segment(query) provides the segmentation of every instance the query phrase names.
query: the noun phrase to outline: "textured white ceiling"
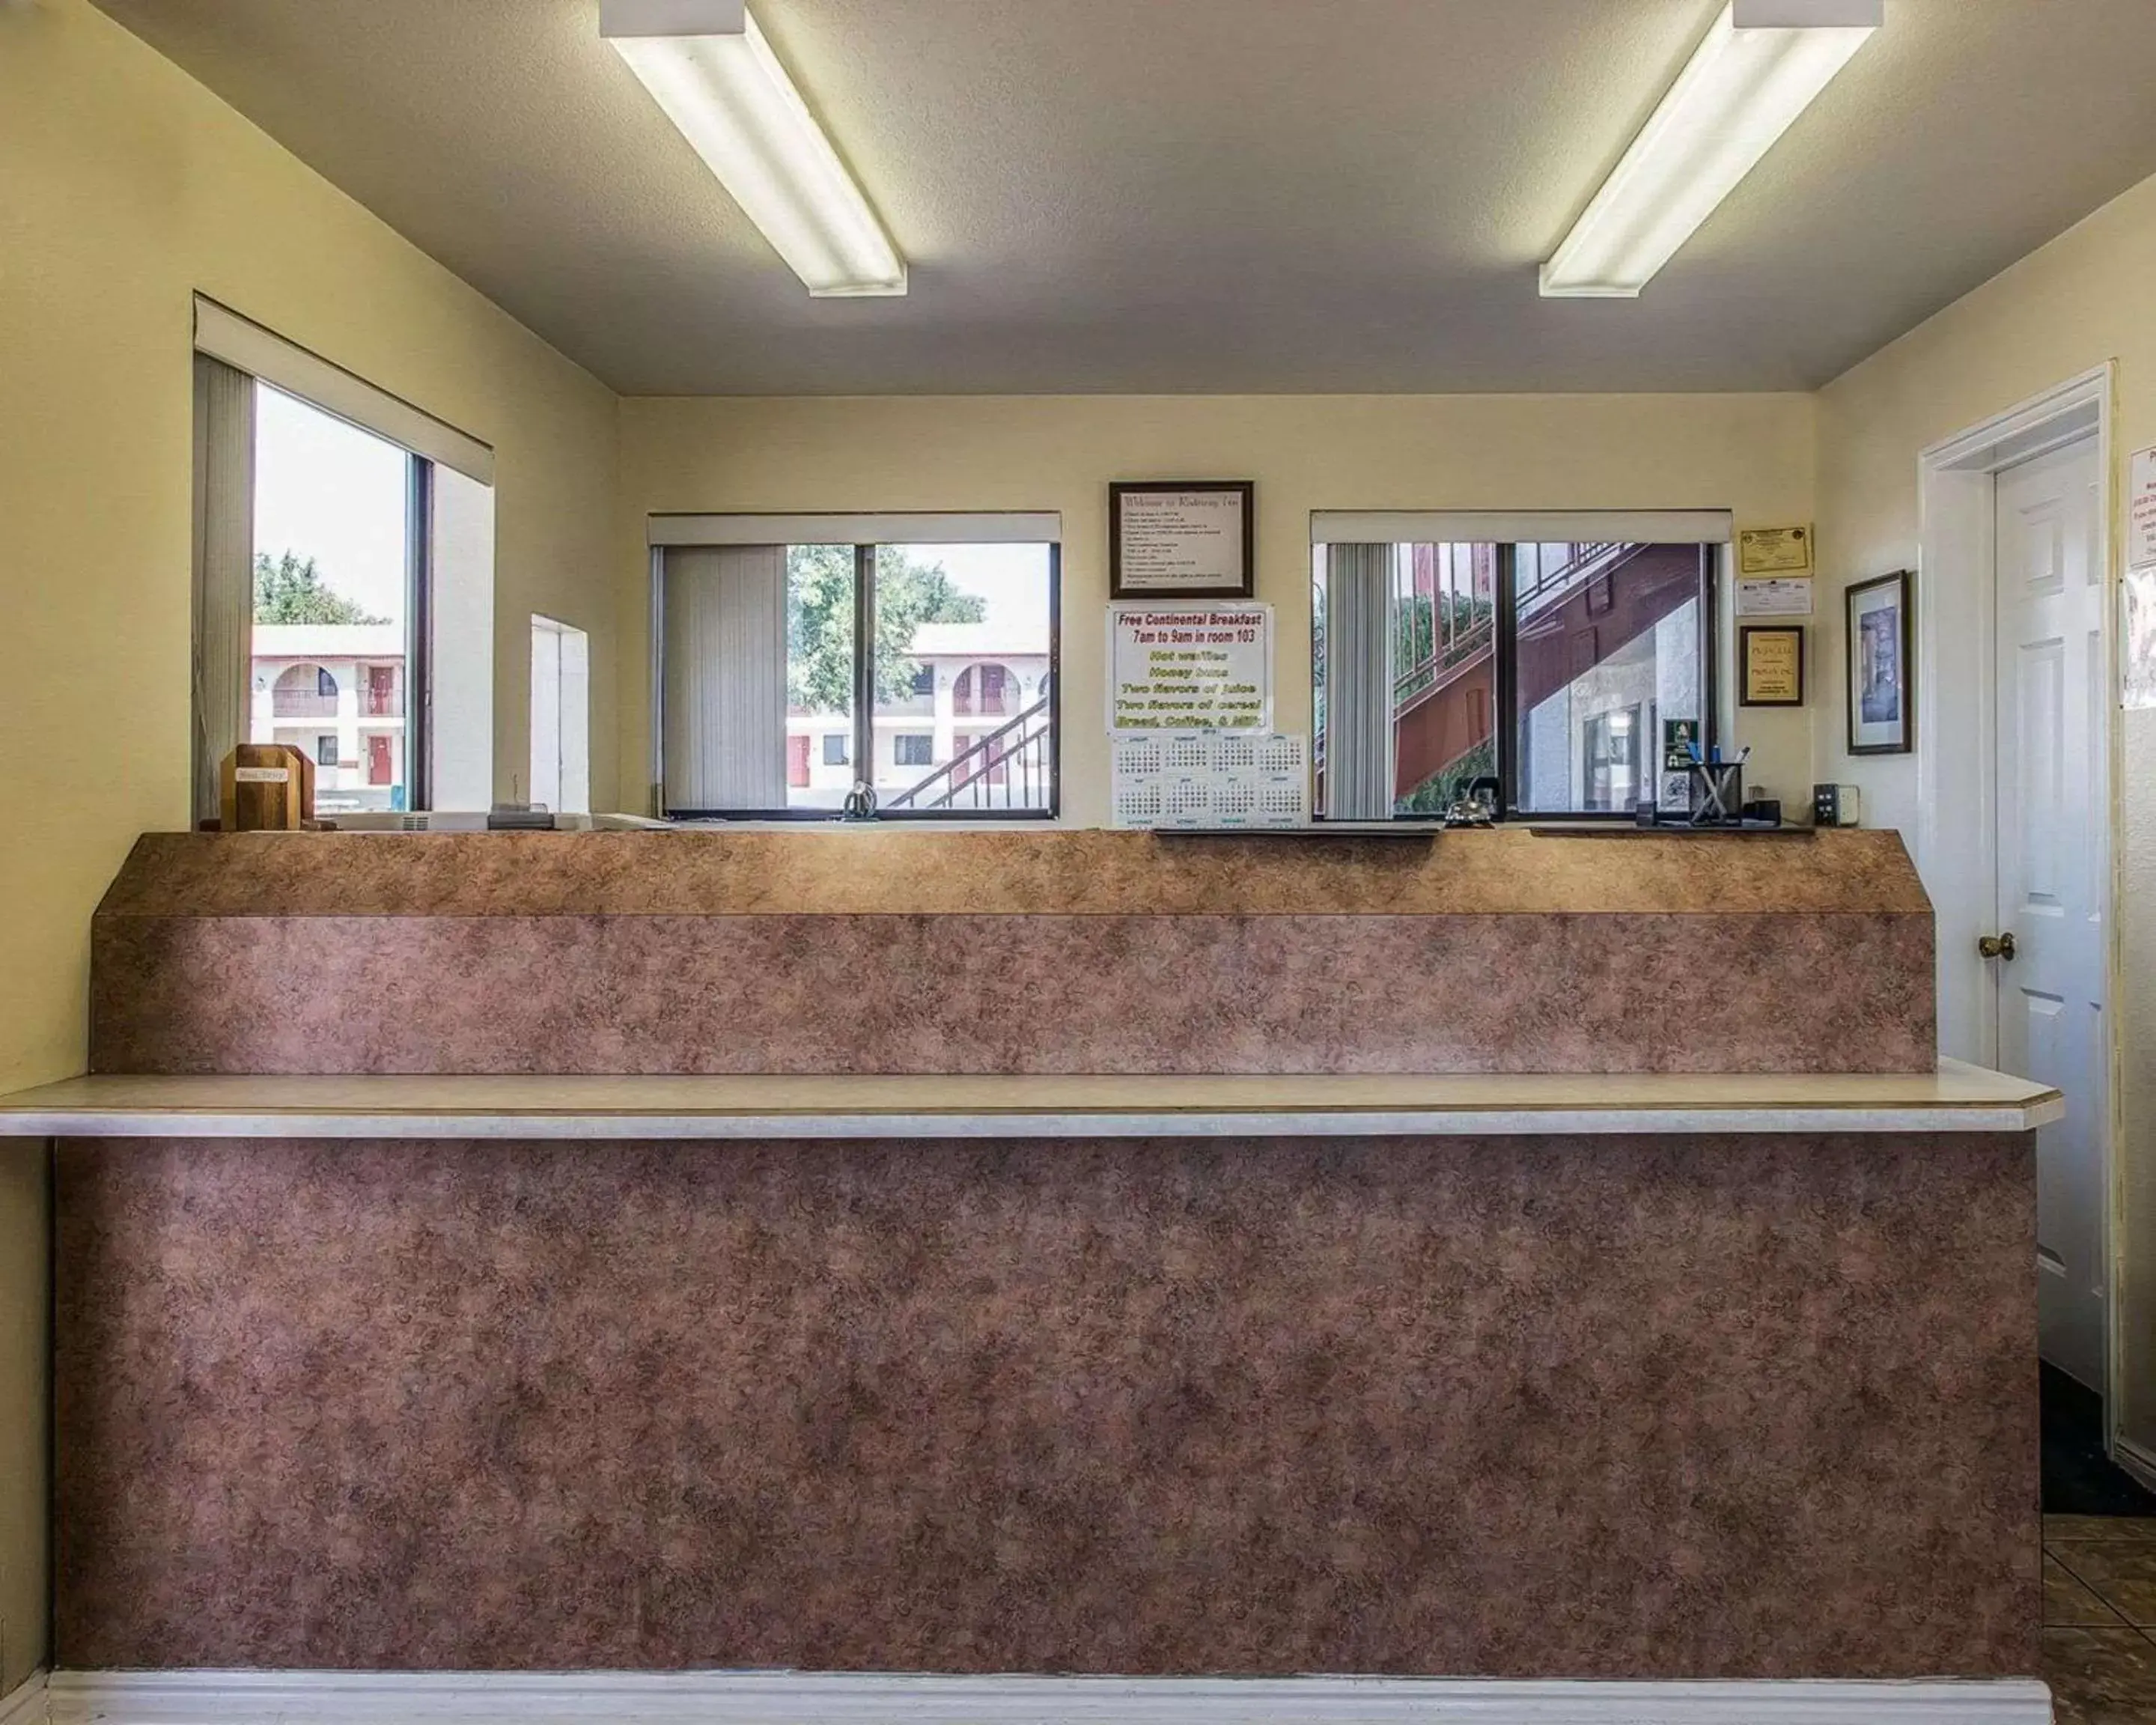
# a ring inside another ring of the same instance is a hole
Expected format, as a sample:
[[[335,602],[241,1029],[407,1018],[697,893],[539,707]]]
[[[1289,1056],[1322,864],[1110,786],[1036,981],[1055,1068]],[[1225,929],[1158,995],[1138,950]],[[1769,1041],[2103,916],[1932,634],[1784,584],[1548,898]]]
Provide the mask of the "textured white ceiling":
[[[811,301],[597,34],[597,0],[100,0],[100,4],[439,259],[621,391],[649,393],[1705,390],[1815,387],[2156,169],[2156,0],[1888,0],[1887,27],[1639,302],[1542,301],[1534,274],[1702,32],[1718,0],[755,0],[757,15],[856,168],[913,268],[907,299]]]

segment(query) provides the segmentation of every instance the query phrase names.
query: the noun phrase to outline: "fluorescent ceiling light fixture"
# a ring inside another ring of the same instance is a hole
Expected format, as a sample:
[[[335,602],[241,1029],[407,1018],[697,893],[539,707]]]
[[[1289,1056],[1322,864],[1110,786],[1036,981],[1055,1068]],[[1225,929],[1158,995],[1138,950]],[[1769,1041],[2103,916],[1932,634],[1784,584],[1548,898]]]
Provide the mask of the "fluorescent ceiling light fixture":
[[[901,295],[906,292],[906,268],[868,202],[741,0],[601,0],[601,31],[774,249],[816,296]]]
[[[1882,23],[1884,0],[1728,0],[1695,54],[1552,259],[1541,268],[1541,292],[1548,297],[1635,297],[1758,162]]]

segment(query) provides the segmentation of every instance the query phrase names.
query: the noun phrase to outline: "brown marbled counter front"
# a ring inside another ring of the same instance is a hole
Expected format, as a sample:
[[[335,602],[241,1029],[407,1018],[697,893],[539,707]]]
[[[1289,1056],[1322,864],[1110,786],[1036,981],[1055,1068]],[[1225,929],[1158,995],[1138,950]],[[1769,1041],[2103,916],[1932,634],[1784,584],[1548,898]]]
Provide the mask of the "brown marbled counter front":
[[[562,834],[151,835],[140,843],[99,911],[94,930],[92,1067],[105,1073],[701,1073],[1912,1072],[1933,1065],[1933,916],[1896,834],[1841,833],[1752,843],[1650,835],[1565,839],[1515,829],[1444,834],[1426,844],[1341,839],[1165,841],[1134,833],[877,830]]]
[[[1928,916],[1931,906],[1897,833],[1851,830],[1748,838],[1633,832],[1548,837],[1525,826],[1437,833],[1420,839],[1346,836],[1159,837],[1142,832],[1048,828],[952,830],[889,824],[596,833],[144,834],[100,907],[104,916],[913,915],[1386,916],[1656,913],[1866,913]]]
[[[2035,1671],[2038,1597],[2033,1139],[2020,1135],[732,1143],[75,1140],[61,1145],[58,1193],[58,1660],[75,1667],[542,1668],[722,1667],[1153,1673],[1338,1671],[1587,1677],[2016,1676]]]

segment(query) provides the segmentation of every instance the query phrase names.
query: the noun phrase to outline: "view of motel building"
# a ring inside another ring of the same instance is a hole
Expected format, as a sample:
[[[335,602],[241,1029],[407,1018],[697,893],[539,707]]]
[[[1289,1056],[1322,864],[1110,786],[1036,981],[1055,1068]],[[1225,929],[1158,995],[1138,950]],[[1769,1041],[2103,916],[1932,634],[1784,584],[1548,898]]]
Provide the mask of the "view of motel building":
[[[935,794],[952,793],[959,806],[1022,806],[1046,798],[1045,775],[1034,771],[1028,795],[1026,765],[1043,757],[1045,713],[1050,657],[1039,641],[1014,645],[1010,629],[991,622],[921,624],[908,654],[918,668],[911,694],[880,705],[874,719],[875,759],[872,775],[856,774],[850,716],[836,712],[790,711],[788,719],[788,785],[795,806],[839,806],[860,776],[869,777],[880,803],[886,805],[948,767],[973,746],[1006,733],[1003,741],[941,780]]]
[[[296,746],[316,762],[317,811],[403,809],[406,805],[406,633],[400,624],[255,625],[253,631],[250,741]]]
[[[909,655],[919,669],[910,695],[880,706],[875,716],[874,788],[886,803],[932,778],[959,806],[1011,807],[1045,800],[1044,737],[1050,657],[1038,644],[1013,648],[993,623],[921,624]],[[401,624],[254,626],[250,739],[298,747],[316,762],[317,810],[398,809],[406,807],[406,642]],[[795,805],[839,807],[855,781],[850,716],[843,713],[794,711],[788,716],[787,781]],[[973,746],[1003,737],[952,773],[942,773]]]

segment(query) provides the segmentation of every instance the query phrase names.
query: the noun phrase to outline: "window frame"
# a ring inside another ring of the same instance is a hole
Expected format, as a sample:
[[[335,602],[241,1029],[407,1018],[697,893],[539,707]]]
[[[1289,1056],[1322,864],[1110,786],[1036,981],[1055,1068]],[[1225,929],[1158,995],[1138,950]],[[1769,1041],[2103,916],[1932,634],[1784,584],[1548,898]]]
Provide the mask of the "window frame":
[[[437,468],[447,468],[486,490],[491,500],[496,488],[493,446],[203,293],[192,295],[192,354],[217,362],[246,378],[254,392],[269,388],[393,446],[406,458],[406,631],[403,726],[406,813],[434,809],[434,731],[435,496]],[[255,479],[250,466],[246,480],[248,509],[254,509]],[[497,571],[491,561],[485,572],[491,601]],[[197,467],[198,516],[204,475]]]
[[[1062,669],[1062,540],[1059,537],[979,541],[1045,547],[1048,555],[1047,753],[1045,804],[1037,808],[887,809],[879,806],[865,814],[849,814],[842,809],[806,807],[726,809],[669,809],[665,798],[665,542],[654,542],[649,547],[651,739],[651,817],[676,823],[1055,823],[1061,819]],[[880,546],[942,542],[932,539],[865,541],[816,537],[812,529],[818,521],[843,519],[849,512],[829,511],[785,517],[801,536],[773,542],[781,546],[852,544],[855,556],[852,760],[875,771],[875,556]]]
[[[1634,824],[1638,818],[1635,810],[1522,810],[1518,805],[1519,715],[1513,706],[1517,687],[1517,542],[1495,542],[1497,566],[1493,703],[1496,717],[1496,766],[1504,819],[1535,825],[1578,823]],[[1720,629],[1718,599],[1723,558],[1720,545],[1697,541],[1702,563],[1701,639],[1703,747],[1712,748],[1721,742]],[[1650,737],[1645,741],[1642,778],[1659,798],[1662,768],[1659,739]]]
[[[406,657],[407,675],[403,703],[405,773],[408,805],[414,812],[432,810],[433,711],[435,685],[433,646],[434,511],[434,462],[408,448],[406,584],[408,622]]]
[[[433,636],[435,461],[398,438],[269,377],[249,376],[254,391],[270,389],[329,419],[341,423],[398,451],[405,464],[403,521],[405,621],[402,713],[406,803],[403,812],[430,812],[434,693]],[[317,665],[317,698],[338,699],[339,691],[327,665]],[[367,683],[362,660],[353,667],[353,692],[364,719]]]
[[[1501,818],[1507,822],[1538,825],[1588,824],[1633,824],[1637,818],[1635,810],[1523,810],[1519,807],[1520,715],[1515,709],[1517,680],[1517,549],[1523,541],[1515,540],[1386,542],[1395,543],[1489,543],[1496,554],[1491,687],[1495,772],[1500,786]],[[1702,747],[1714,748],[1722,738],[1720,594],[1727,547],[1712,540],[1636,542],[1696,544],[1700,555]],[[1641,780],[1658,798],[1662,769],[1659,738],[1648,737],[1642,743]],[[1386,820],[1430,825],[1436,818],[1429,814],[1394,812]],[[1318,632],[1315,582],[1311,585],[1313,638]],[[1313,714],[1321,688],[1313,658]],[[1316,768],[1312,764],[1312,801],[1316,806]],[[1322,672],[1328,684],[1333,672],[1328,661]],[[1313,820],[1322,825],[1327,818],[1317,813]]]

